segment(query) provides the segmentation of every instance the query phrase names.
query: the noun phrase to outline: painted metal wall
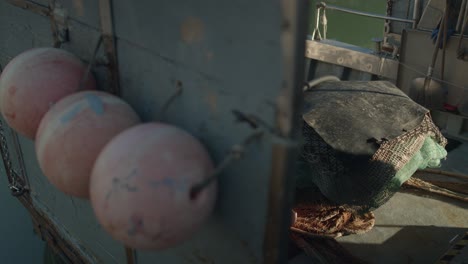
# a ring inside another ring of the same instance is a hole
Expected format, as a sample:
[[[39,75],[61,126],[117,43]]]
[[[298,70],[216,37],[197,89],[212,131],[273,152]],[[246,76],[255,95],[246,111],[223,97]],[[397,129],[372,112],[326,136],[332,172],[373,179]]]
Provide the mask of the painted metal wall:
[[[300,117],[293,112],[299,107],[292,104],[297,98],[292,98],[291,87],[295,85],[294,80],[301,68],[285,69],[298,61],[295,50],[296,25],[284,17],[284,3],[294,7],[298,6],[296,1],[252,1],[248,0],[232,1],[205,0],[201,1],[168,0],[158,1],[137,1],[115,0],[112,5],[122,97],[135,108],[144,121],[163,120],[187,130],[203,142],[217,163],[222,160],[233,145],[240,142],[253,131],[250,127],[237,121],[232,111],[237,110],[254,115],[273,128],[285,128],[283,135],[297,136],[292,120]],[[264,137],[261,141],[248,147],[245,157],[228,168],[220,178],[219,198],[214,215],[206,226],[191,240],[176,248],[162,252],[137,252],[139,263],[260,263],[264,261],[265,232],[273,212],[279,212],[292,188],[280,186],[273,195],[270,180],[276,173],[278,182],[285,180],[284,171],[275,172],[273,168],[273,147],[281,145],[276,137]],[[38,166],[32,141],[19,137],[27,175],[31,186],[31,195],[37,207],[45,211],[80,248],[104,263],[125,263],[125,247],[110,238],[97,223],[88,201],[72,198],[61,193],[48,183]],[[15,56],[28,48],[53,45],[50,18],[19,8],[3,0],[0,4],[0,65],[4,66]],[[56,6],[65,8],[70,16],[68,22],[69,40],[61,47],[74,53],[85,61],[89,61],[100,33],[99,1],[85,0],[55,0]],[[97,66],[92,69],[103,89],[109,89],[104,66]],[[164,105],[180,86],[183,92],[163,111]],[[272,222],[286,228],[284,217],[275,214]],[[287,124],[278,123],[278,115],[285,112]],[[285,156],[275,161],[280,164],[294,159]],[[296,10],[289,10],[289,17],[297,15]],[[104,51],[100,50],[97,61],[102,60]],[[34,1],[45,6],[48,1]],[[280,109],[281,103],[286,106],[286,111]],[[272,205],[271,198],[276,198],[277,203]],[[284,56],[285,43],[289,49]],[[287,165],[279,168],[287,170]]]

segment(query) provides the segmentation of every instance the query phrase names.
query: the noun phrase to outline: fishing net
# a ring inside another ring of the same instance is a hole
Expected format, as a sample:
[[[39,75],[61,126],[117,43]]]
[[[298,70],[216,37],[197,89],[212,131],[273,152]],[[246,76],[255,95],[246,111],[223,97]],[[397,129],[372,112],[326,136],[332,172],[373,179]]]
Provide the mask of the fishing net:
[[[375,222],[375,217],[373,213],[369,212],[360,214],[344,206],[337,206],[312,203],[309,202],[296,205],[294,210],[297,214],[296,221],[292,224],[293,229],[301,230],[305,233],[315,235],[335,238],[352,234],[360,234],[371,230]]]
[[[299,162],[300,172],[297,179],[297,187],[302,188],[316,186],[328,200],[338,205],[346,205],[364,211],[372,210],[384,204],[416,170],[428,167],[436,167],[447,154],[444,148],[447,142],[433,122],[428,110],[417,104],[391,83],[384,81],[351,81],[347,82],[326,82],[315,87],[305,94],[306,108],[303,115],[304,122],[303,129],[304,144]]]

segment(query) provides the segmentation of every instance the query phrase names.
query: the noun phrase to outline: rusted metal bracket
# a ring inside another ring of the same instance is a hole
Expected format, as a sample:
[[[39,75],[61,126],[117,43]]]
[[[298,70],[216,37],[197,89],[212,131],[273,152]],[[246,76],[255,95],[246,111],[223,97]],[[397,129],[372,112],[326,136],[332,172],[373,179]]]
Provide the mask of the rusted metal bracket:
[[[4,125],[2,121],[0,121],[0,152],[6,173],[9,185],[10,190],[12,195],[18,197],[22,195],[28,191],[28,188],[26,186],[26,180],[24,177],[20,177],[16,171],[14,171],[13,166],[11,160],[11,156],[7,142],[6,138],[5,133]],[[19,145],[17,141],[18,140],[15,133],[15,146],[21,168],[21,171],[24,171],[24,165],[21,154],[21,151],[18,151]]]
[[[54,47],[60,47],[62,43],[68,42],[69,40],[68,21],[68,13],[66,9],[55,6],[55,1],[52,1],[50,6],[51,10],[51,14],[50,18],[51,20],[51,24],[54,40]]]

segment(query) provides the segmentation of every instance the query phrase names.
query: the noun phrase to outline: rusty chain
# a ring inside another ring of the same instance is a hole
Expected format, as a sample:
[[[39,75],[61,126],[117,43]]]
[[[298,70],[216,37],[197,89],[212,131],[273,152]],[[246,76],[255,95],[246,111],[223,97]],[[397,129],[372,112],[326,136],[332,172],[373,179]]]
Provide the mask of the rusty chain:
[[[384,29],[384,36],[385,44],[390,33],[391,27],[391,21],[389,20],[385,20]],[[387,0],[386,12],[386,16],[391,17],[393,12],[393,0]]]
[[[13,168],[6,139],[4,125],[0,119],[0,151],[9,182],[9,188],[13,196],[20,196],[25,193],[26,189],[20,182],[18,174],[13,170]]]

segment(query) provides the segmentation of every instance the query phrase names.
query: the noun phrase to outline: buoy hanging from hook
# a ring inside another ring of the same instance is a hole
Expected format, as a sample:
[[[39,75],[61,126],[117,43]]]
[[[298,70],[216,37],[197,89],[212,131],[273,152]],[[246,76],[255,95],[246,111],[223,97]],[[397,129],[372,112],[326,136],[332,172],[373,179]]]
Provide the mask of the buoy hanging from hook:
[[[86,69],[85,65],[74,55],[64,50],[53,48],[46,47],[42,48],[34,48],[21,53],[7,64],[0,77],[0,110],[5,119],[8,124],[19,133],[34,140],[37,129],[42,118],[52,105],[66,96],[76,92],[80,89],[91,90],[96,88],[96,82],[93,75],[88,75],[86,79],[82,79]]]
[[[44,117],[40,124],[36,139],[36,151],[39,164],[43,172],[50,182],[63,192],[67,194],[83,198],[88,198],[89,190],[89,179],[93,165],[98,155],[105,145],[114,137],[126,129],[140,123],[139,117],[128,104],[116,96],[100,91],[85,91],[65,97],[51,108]]]
[[[131,248],[147,250],[163,250],[174,246],[184,241],[193,235],[207,219],[213,210],[217,194],[217,182],[213,181],[195,196],[191,196],[191,188],[211,175],[214,170],[213,162],[208,153],[199,141],[183,130],[169,124],[152,122],[135,126],[123,132],[114,138],[103,150],[96,161],[92,173],[90,187],[90,200],[96,216],[102,227],[116,240]]]

